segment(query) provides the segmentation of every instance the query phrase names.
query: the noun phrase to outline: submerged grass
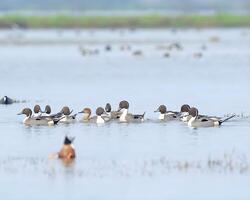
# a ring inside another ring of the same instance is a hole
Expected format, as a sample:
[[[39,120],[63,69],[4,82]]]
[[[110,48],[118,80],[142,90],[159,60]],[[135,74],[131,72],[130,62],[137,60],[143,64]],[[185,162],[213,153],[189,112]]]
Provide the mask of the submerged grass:
[[[151,28],[158,27],[243,27],[250,26],[250,15],[240,15],[224,13],[219,14],[211,15],[199,15],[195,14],[191,15],[182,15],[174,16],[155,14],[142,15],[130,16],[123,15],[109,16],[88,16],[82,15],[78,16],[62,14],[42,16],[38,15],[31,16],[27,15],[11,14],[0,16],[0,27],[4,28],[13,27],[15,24],[21,27],[34,28],[109,28],[124,27],[128,28],[139,27]]]

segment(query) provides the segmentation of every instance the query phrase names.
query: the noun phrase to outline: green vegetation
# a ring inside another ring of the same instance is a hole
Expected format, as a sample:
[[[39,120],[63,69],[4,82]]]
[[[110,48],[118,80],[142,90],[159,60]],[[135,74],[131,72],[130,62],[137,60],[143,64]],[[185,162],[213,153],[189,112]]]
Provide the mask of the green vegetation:
[[[128,28],[139,27],[151,28],[158,27],[235,27],[250,26],[250,15],[221,14],[211,15],[186,15],[172,16],[152,14],[148,15],[126,16],[86,16],[62,15],[64,14],[56,15],[51,15],[41,16],[37,15],[33,16],[9,14],[0,16],[0,27],[5,28],[11,27],[14,25],[18,25],[22,27],[33,28],[100,28],[109,28],[124,27]]]

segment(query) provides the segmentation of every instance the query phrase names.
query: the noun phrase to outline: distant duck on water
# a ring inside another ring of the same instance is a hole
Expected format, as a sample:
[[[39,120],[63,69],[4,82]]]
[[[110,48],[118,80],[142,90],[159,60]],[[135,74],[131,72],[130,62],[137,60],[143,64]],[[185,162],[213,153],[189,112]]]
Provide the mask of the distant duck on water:
[[[4,96],[4,97],[0,99],[0,104],[6,104],[4,105],[12,104],[16,101],[6,96]]]

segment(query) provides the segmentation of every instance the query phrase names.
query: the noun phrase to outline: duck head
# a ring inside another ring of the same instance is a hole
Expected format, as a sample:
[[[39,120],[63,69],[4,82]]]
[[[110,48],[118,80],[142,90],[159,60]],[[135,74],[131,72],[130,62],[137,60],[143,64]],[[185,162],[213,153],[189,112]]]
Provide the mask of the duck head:
[[[110,102],[109,104],[108,102],[105,107],[105,111],[108,113],[110,113],[112,109],[111,106]]]
[[[88,120],[90,118],[91,114],[91,109],[89,108],[85,108],[81,111],[77,113],[82,113],[83,115],[83,120]]]
[[[41,112],[41,109],[40,105],[35,105],[33,109],[34,113],[37,114]]]
[[[72,112],[72,110],[71,112],[68,106],[64,106],[61,111],[61,113],[67,116],[69,116]]]
[[[104,109],[102,107],[98,107],[96,110],[96,115],[99,116],[100,116],[105,113]]]
[[[190,106],[187,104],[185,104],[181,106],[181,112],[185,112],[188,113],[190,109]]]
[[[118,112],[124,109],[128,110],[129,106],[129,105],[128,101],[124,100],[119,103],[119,107]]]
[[[51,114],[51,108],[48,104],[47,106],[46,104],[44,113],[49,114],[47,115]]]
[[[167,109],[165,105],[160,105],[157,110],[153,111],[156,112],[160,112],[161,114],[165,114],[167,111]]]
[[[189,114],[190,115],[194,118],[196,118],[198,115],[198,109],[194,107],[192,107],[191,109],[190,107]]]
[[[18,114],[18,115],[22,115],[23,114],[27,116],[25,117],[31,117],[32,115],[32,110],[29,108],[25,108],[19,113]]]

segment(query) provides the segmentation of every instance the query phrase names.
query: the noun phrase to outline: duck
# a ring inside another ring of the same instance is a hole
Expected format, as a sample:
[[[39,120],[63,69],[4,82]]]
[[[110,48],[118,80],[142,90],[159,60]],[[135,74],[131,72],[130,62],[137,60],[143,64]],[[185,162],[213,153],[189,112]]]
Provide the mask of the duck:
[[[42,113],[40,105],[35,105],[33,109],[34,112],[33,117],[38,117],[42,116]]]
[[[233,115],[224,119],[216,120],[210,118],[205,116],[203,117],[201,116],[199,117],[198,109],[194,107],[192,107],[191,109],[190,107],[189,113],[191,116],[190,120],[188,122],[188,126],[193,128],[206,127],[213,127],[222,125],[225,122],[234,117],[236,116],[234,115]]]
[[[4,104],[7,105],[12,104],[16,101],[6,96],[4,96],[4,97],[0,99],[0,104]]]
[[[105,116],[111,119],[119,119],[119,118],[121,114],[121,112],[113,111],[112,110],[111,104],[109,103],[107,103],[105,107]]]
[[[103,124],[111,120],[111,118],[106,116],[104,116],[105,112],[105,111],[102,107],[98,107],[96,110],[96,117],[97,115],[96,119],[96,123],[99,124]]]
[[[54,125],[58,123],[61,119],[62,118],[57,119],[59,118],[50,118],[41,116],[37,117],[32,116],[32,110],[29,108],[25,108],[19,113],[17,114],[20,115],[26,115],[25,119],[23,121],[24,124],[27,125]]]
[[[50,105],[47,105],[46,104],[45,109],[43,112],[42,110],[43,116],[51,116],[51,109]]]
[[[76,120],[76,116],[77,114],[72,115],[70,114],[74,111],[72,109],[71,112],[68,106],[64,106],[60,112],[58,114],[59,117],[61,113],[62,115],[62,120],[61,118],[60,123],[68,124],[70,123],[74,123]]]
[[[159,120],[163,121],[167,121],[176,120],[178,118],[178,114],[180,113],[172,111],[167,111],[167,107],[164,105],[160,105],[157,110],[153,111],[156,112],[160,112],[160,114],[158,118]]]
[[[189,111],[191,107],[189,107],[191,106],[187,104],[183,104],[181,107],[180,111],[180,115],[178,116],[180,116],[180,120],[184,122],[188,122],[190,120],[191,116],[190,114],[189,116]]]
[[[129,105],[128,101],[124,100],[119,103],[119,108],[117,112],[121,112],[122,113],[119,119],[119,122],[126,122],[124,123],[133,122],[142,122],[144,121],[145,111],[142,115],[138,114],[134,115],[130,113],[128,113]]]
[[[73,142],[75,138],[73,137],[71,138],[67,136],[65,136],[64,140],[63,145],[58,153],[56,153],[56,156],[60,159],[64,160],[65,161],[71,161],[75,159],[76,157],[75,149],[72,143],[73,143]]]
[[[185,104],[181,106],[180,116],[180,120],[187,123],[191,118],[192,117],[189,113],[190,108],[192,108],[187,104]],[[198,118],[208,118],[215,121],[218,121],[222,119],[221,117],[214,116],[204,115],[200,115],[199,113]]]
[[[82,118],[79,120],[80,122],[87,123],[95,123],[97,118],[96,116],[92,117],[91,116],[92,111],[91,110],[90,108],[85,108],[81,111],[77,113],[82,114],[83,114]]]

